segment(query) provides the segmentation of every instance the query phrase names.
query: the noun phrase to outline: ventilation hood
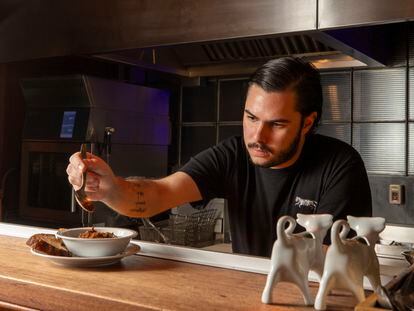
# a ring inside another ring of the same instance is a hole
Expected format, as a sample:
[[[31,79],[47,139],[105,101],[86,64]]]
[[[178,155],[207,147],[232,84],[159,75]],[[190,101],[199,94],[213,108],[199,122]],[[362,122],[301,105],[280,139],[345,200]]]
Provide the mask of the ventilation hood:
[[[312,62],[318,69],[372,66],[385,66],[376,60],[363,55],[351,56],[357,52],[344,45],[343,50],[347,49],[350,55],[332,47],[335,42],[332,37],[318,35],[314,37],[310,34],[295,34],[282,36],[247,39],[231,40],[212,43],[188,44],[176,46],[137,49],[94,55],[94,57],[117,62],[134,65],[141,67],[163,71],[190,77],[246,74],[250,74],[258,67],[270,59],[286,56],[296,56]],[[322,38],[326,43],[322,44]]]
[[[396,49],[405,47],[408,25],[414,18],[414,0],[259,0],[142,0],[138,1],[126,0],[115,1],[97,0],[64,0],[60,1],[46,0],[16,1],[4,0],[0,5],[0,39],[0,63],[69,55],[78,55],[115,61],[191,77],[249,73],[269,59],[289,55],[299,56],[311,61],[319,68],[336,68],[369,66],[380,67],[392,64]]]

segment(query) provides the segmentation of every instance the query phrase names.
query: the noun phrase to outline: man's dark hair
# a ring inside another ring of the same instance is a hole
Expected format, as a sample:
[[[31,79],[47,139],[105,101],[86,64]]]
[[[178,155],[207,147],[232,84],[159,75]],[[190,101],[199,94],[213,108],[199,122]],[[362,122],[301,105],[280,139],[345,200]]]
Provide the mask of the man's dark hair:
[[[294,91],[297,97],[297,105],[296,110],[301,113],[302,117],[308,116],[315,111],[318,113],[310,132],[313,132],[317,126],[321,117],[323,97],[319,73],[313,65],[304,61],[299,58],[289,57],[282,58],[271,60],[256,70],[251,77],[249,83],[249,87],[254,84],[260,87],[267,92],[283,91],[290,90]]]

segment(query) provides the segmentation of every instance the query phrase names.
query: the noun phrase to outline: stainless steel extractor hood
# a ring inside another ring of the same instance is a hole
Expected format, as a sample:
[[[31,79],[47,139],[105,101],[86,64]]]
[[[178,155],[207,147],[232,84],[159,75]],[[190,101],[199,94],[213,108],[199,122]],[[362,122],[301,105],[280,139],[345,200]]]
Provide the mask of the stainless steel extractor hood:
[[[319,69],[324,69],[358,67],[380,67],[397,64],[397,62],[405,60],[405,54],[406,42],[410,31],[414,33],[412,24],[402,23],[392,23],[367,26],[333,29],[322,31],[317,30],[277,35],[260,36],[252,38],[231,39],[216,41],[127,50],[108,53],[95,54],[94,57],[177,74],[190,77],[242,74],[250,74],[259,66],[270,59],[286,56],[297,56],[311,62]],[[398,59],[398,53],[402,54]]]
[[[0,13],[4,4],[8,14],[0,15],[0,63],[40,58],[69,55],[81,55],[101,58],[174,73],[185,76],[193,76],[225,74],[236,74],[249,72],[268,59],[288,55],[294,55],[307,58],[320,68],[354,67],[361,66],[387,66],[389,53],[384,51],[392,48],[386,41],[395,37],[392,24],[414,20],[414,2],[410,0],[364,0],[362,4],[357,0],[223,0],[121,0],[117,1],[103,0],[63,0],[58,2],[51,0],[29,0],[11,6],[10,1],[0,2]]]
[[[331,68],[358,67],[370,65],[382,66],[382,64],[368,58],[363,62],[357,58],[346,54],[339,50],[331,47],[328,40],[335,40],[326,36],[322,38],[329,43],[325,44],[320,40],[315,39],[312,34],[300,33],[299,34],[265,37],[229,40],[211,43],[211,42],[152,48],[146,48],[93,55],[95,57],[112,61],[135,65],[141,67],[163,71],[190,77],[246,74],[250,74],[259,66],[270,59],[286,56],[298,56],[311,62],[318,68]]]

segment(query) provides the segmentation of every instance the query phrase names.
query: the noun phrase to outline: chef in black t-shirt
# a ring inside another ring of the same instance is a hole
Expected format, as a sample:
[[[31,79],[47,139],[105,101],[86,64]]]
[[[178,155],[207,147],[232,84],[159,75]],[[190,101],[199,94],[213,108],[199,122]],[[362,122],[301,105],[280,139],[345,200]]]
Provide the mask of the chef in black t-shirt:
[[[295,217],[297,213],[331,213],[335,219],[344,218],[348,215],[361,216],[372,216],[371,195],[366,171],[360,155],[349,145],[339,140],[314,133],[321,116],[323,100],[319,73],[313,66],[297,58],[289,57],[271,60],[255,71],[250,80],[246,98],[243,120],[243,137],[232,137],[196,155],[177,172],[162,179],[130,181],[115,176],[106,163],[98,157],[88,154],[87,160],[81,160],[79,153],[72,155],[67,170],[69,181],[77,190],[81,183],[83,170],[87,170],[86,192],[90,199],[101,201],[119,213],[132,217],[149,217],[184,203],[221,197],[227,199],[233,252],[263,256],[270,256],[273,242],[276,238],[275,226],[279,216],[288,215]]]

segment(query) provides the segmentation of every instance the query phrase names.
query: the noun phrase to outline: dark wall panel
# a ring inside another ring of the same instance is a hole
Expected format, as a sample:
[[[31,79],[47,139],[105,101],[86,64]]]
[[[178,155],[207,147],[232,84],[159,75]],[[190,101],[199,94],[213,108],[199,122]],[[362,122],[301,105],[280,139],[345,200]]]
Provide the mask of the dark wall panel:
[[[220,121],[241,121],[243,116],[244,106],[248,84],[247,80],[232,80],[230,81],[224,81],[220,82]]]
[[[373,202],[373,212],[375,216],[385,217],[388,223],[398,224],[413,225],[414,223],[414,177],[389,176],[373,175],[369,176]],[[395,205],[389,204],[388,196],[389,194],[389,184],[400,184],[404,185],[405,191],[405,203],[401,205]]]
[[[207,85],[198,87],[183,87],[182,110],[182,122],[215,122],[217,118],[217,96],[216,83],[208,83]]]
[[[181,164],[185,164],[192,156],[209,147],[215,145],[216,141],[216,128],[211,126],[194,126],[192,127],[182,127],[182,133]]]

